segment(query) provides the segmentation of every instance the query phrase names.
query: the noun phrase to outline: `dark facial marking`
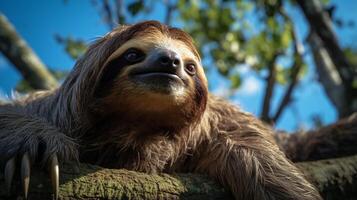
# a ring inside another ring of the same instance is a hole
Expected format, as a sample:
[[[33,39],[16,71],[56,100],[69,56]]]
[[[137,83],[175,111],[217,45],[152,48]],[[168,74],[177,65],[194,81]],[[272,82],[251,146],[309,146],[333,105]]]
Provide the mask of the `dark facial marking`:
[[[127,50],[124,54],[125,55],[123,55],[128,63],[133,64],[137,63],[141,61],[145,58],[145,54],[140,50],[135,48],[131,48]]]
[[[196,108],[199,112],[197,113],[200,113],[204,111],[206,107],[207,99],[207,92],[205,87],[202,82],[199,78],[198,76],[194,76],[195,86],[195,100],[194,98],[197,108]]]
[[[104,65],[105,68],[102,73],[102,77],[101,78],[98,86],[96,89],[95,96],[98,97],[103,97],[108,90],[108,89],[112,87],[114,81],[121,72],[125,67],[143,61],[145,58],[145,53],[138,49],[134,48],[131,48],[127,50],[121,55],[119,57],[112,60],[105,66]]]

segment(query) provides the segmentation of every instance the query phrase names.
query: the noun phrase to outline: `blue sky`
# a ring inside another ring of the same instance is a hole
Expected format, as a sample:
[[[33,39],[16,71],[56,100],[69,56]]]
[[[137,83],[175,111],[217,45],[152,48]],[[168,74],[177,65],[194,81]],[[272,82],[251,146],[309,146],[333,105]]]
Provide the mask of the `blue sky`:
[[[67,1],[59,0],[34,0],[30,1],[22,0],[13,0],[9,1],[0,1],[0,11],[5,14],[18,31],[39,56],[45,64],[54,69],[63,69],[70,70],[75,63],[65,52],[62,46],[58,44],[54,38],[55,33],[64,36],[70,36],[83,39],[88,42],[93,41],[96,37],[104,35],[108,31],[108,27],[103,22],[99,15],[98,9],[86,0],[71,0]],[[330,123],[336,120],[336,112],[324,93],[322,88],[315,79],[314,66],[311,64],[307,75],[298,86],[293,95],[295,99],[294,103],[285,111],[277,125],[277,128],[292,131],[298,127],[311,128],[312,124],[311,116],[316,115],[321,116],[324,123]],[[232,101],[240,106],[245,110],[257,115],[259,114],[263,96],[264,84],[258,76],[247,69],[243,67],[238,69],[244,78],[243,85],[233,96]],[[0,54],[0,95],[9,95],[18,82],[21,78],[19,74],[4,57]],[[337,6],[336,15],[344,19],[357,21],[357,3],[353,0],[332,0]],[[208,76],[211,86],[213,92],[219,95],[225,95],[227,90],[228,85],[226,81],[219,76],[216,71],[211,70]],[[296,24],[296,28],[300,39],[303,40],[308,30],[303,17],[299,10],[289,8],[289,12]],[[354,40],[357,36],[356,28],[337,29],[337,33],[342,45],[347,46],[352,46]],[[147,16],[140,16],[130,21],[134,22],[138,19],[154,19],[162,21],[165,15],[164,8],[157,2],[155,8],[151,15]],[[273,101],[273,109],[276,108],[284,91],[283,87],[277,86]],[[306,57],[309,63],[312,63],[312,57]],[[174,20],[173,25],[183,26]]]

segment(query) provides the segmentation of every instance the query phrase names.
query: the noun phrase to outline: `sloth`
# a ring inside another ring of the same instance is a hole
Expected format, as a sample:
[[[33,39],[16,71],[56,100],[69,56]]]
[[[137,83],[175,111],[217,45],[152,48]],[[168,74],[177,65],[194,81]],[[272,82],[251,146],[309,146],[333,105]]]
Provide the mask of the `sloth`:
[[[32,164],[49,165],[55,198],[58,198],[59,172],[59,163],[71,161],[90,163],[109,168],[123,168],[148,173],[160,173],[187,172],[205,174],[217,181],[230,191],[235,199],[292,199],[307,200],[321,198],[314,186],[308,182],[304,176],[286,157],[275,142],[272,130],[256,118],[224,100],[209,93],[206,77],[201,62],[200,56],[191,37],[182,30],[164,25],[156,21],[146,21],[137,24],[120,26],[96,41],[76,63],[73,69],[58,89],[47,91],[39,91],[0,106],[0,165],[4,166],[6,187],[10,193],[16,166],[21,168],[20,177],[25,198],[28,194],[30,170]]]

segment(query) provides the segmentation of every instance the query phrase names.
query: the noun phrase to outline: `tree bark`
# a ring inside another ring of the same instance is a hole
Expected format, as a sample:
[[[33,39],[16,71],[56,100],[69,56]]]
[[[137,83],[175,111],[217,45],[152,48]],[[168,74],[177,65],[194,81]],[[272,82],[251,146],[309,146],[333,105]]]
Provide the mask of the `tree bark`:
[[[268,65],[267,65],[269,73],[267,78],[266,81],[266,85],[263,103],[262,105],[261,118],[264,121],[270,124],[272,123],[272,120],[270,114],[271,102],[274,91],[274,85],[275,87],[277,69],[276,68],[276,63],[277,59],[280,54],[281,53],[276,53],[272,58]]]
[[[325,92],[331,101],[338,111],[340,113],[348,113],[348,106],[346,101],[347,97],[345,87],[341,78],[340,74],[339,74],[335,65],[323,44],[323,43],[316,33],[310,32],[308,39],[309,45],[310,45],[316,67],[319,82],[322,84]]]
[[[310,27],[321,39],[326,47],[341,76],[344,81],[352,83],[354,73],[350,64],[346,58],[338,42],[337,36],[333,30],[333,26],[332,21],[330,17],[325,11],[320,1],[321,0],[297,0],[297,2],[301,8],[307,19],[310,25]]]
[[[227,192],[218,184],[205,176],[196,174],[179,174],[171,175],[165,174],[153,175],[122,169],[106,169],[96,166],[85,164],[80,164],[78,169],[74,170],[74,165],[65,165],[60,168],[60,186],[59,199],[148,199],[190,199],[194,200],[203,199],[232,199],[231,195]],[[51,199],[52,191],[48,174],[35,168],[31,176],[29,199]],[[21,186],[18,181],[13,186],[12,196],[7,196],[2,175],[0,175],[0,199],[16,199],[19,195]]]
[[[357,198],[357,157],[355,154],[354,156],[332,159],[299,163],[297,165],[306,175],[311,182],[315,185],[323,198],[327,200],[351,200]]]
[[[298,77],[303,65],[303,49],[302,44],[297,36],[296,31],[293,25],[293,23],[291,19],[282,7],[279,11],[286,21],[292,24],[291,37],[292,35],[294,54],[294,62],[292,66],[291,67],[290,83],[285,92],[281,101],[275,114],[272,118],[273,123],[276,124],[281,115],[287,106],[291,103],[292,99],[292,95],[295,88],[298,83]]]
[[[294,162],[310,161],[324,159],[340,157],[353,155],[357,154],[357,112],[349,117],[341,120],[333,124],[323,127],[319,129],[306,132],[300,132],[292,134],[281,132],[276,133],[275,135],[277,142],[285,153],[289,159],[290,159]]]
[[[37,89],[49,89],[53,88],[57,86],[57,82],[53,75],[49,72],[45,66],[38,57],[26,43],[17,33],[14,27],[10,23],[4,15],[0,11],[0,50],[19,71],[32,88]]]
[[[224,190],[220,185],[203,175],[193,174],[177,174],[171,175],[165,174],[153,175],[121,169],[106,169],[96,166],[85,164],[80,164],[78,169],[74,170],[74,165],[65,165],[60,168],[60,188],[59,199],[145,199],[149,200],[154,199],[188,199],[192,200],[205,199],[231,199],[233,198],[229,192]],[[351,199],[357,197],[357,156],[353,156],[342,158],[300,163],[296,164],[316,186],[325,199]],[[30,190],[29,199],[50,199],[52,196],[52,191],[50,186],[49,175],[35,168],[30,181]],[[19,191],[20,185],[18,181],[13,184],[12,196],[8,196],[5,191],[5,187],[2,174],[0,172],[0,199],[17,199],[21,194]]]
[[[347,109],[339,110],[338,109],[340,117],[344,117],[352,113],[357,111],[357,89],[353,86],[353,82],[356,81],[357,73],[355,68],[350,64],[345,55],[339,43],[336,35],[333,30],[333,26],[332,21],[330,17],[325,11],[320,1],[321,0],[297,0],[298,5],[300,6],[308,21],[310,25],[311,32],[317,36],[320,40],[321,44],[324,48],[317,51],[324,51],[325,49],[329,56],[329,57],[332,62],[342,81],[344,88],[345,94],[344,99],[345,103],[348,107]],[[321,82],[326,89],[324,90],[329,90],[330,85],[324,85],[325,82]],[[316,62],[317,66],[315,67],[321,67],[318,62]],[[324,74],[319,74],[320,79]],[[333,101],[337,98],[339,97],[334,97]],[[321,61],[322,63],[327,61]]]

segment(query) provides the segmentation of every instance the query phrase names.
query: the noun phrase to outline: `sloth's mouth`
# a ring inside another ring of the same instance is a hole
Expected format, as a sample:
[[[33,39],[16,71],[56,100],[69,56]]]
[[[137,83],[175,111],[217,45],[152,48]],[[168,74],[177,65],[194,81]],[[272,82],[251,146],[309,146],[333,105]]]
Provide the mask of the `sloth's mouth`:
[[[171,68],[165,67],[141,67],[132,70],[129,75],[135,79],[141,79],[144,81],[153,81],[159,84],[160,82],[164,82],[164,83],[168,81],[171,83],[172,81],[176,82],[180,82],[183,83],[183,81],[179,73]]]
[[[181,77],[180,73],[176,70],[173,70],[169,68],[159,67],[150,67],[146,66],[144,67],[140,67],[131,70],[129,74],[129,78],[136,84],[140,85],[141,88],[146,88],[149,90],[161,93],[167,94],[171,94],[180,88],[182,89],[185,85],[184,81]]]
[[[176,79],[177,81],[181,81],[180,77],[178,75],[164,72],[148,72],[146,73],[142,73],[136,74],[133,76],[143,77],[141,78],[150,77],[156,77],[161,78]]]
[[[156,84],[165,83],[173,84],[175,82],[182,82],[181,78],[176,74],[174,74],[163,72],[144,72],[146,73],[141,73],[135,74],[132,76],[136,79],[140,79],[143,81],[148,82],[152,82]]]

